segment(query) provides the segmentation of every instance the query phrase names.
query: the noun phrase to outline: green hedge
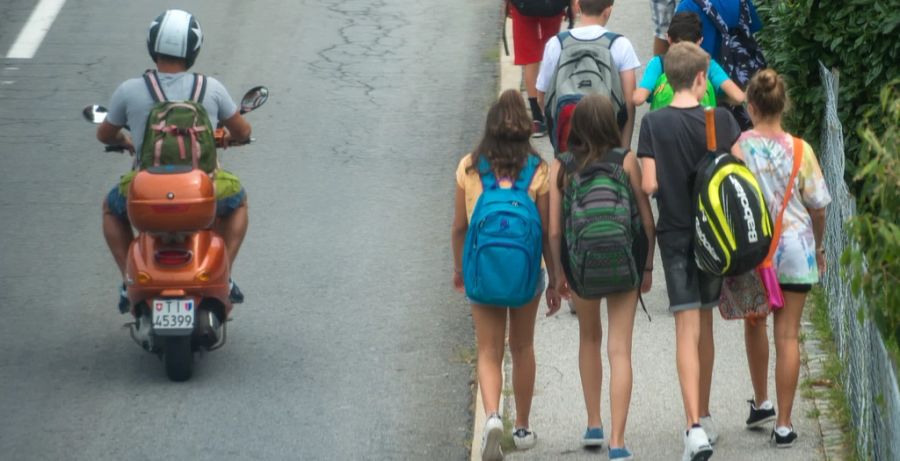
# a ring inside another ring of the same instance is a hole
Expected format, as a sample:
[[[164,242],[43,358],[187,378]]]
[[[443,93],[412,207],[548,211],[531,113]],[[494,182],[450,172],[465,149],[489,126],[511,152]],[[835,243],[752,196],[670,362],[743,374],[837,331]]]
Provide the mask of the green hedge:
[[[849,178],[853,176],[853,169],[857,165],[861,146],[857,135],[865,115],[877,104],[880,89],[900,73],[900,0],[756,0],[764,28],[757,35],[770,66],[786,77],[793,109],[785,116],[788,130],[799,134],[816,146],[820,145],[824,100],[818,68],[819,60],[828,68],[837,68],[840,73],[839,116],[845,128]],[[882,132],[883,128],[878,120],[872,120],[873,132]]]
[[[900,343],[900,158],[900,79],[896,79],[882,90],[879,105],[868,112],[858,133],[863,142],[860,157],[860,167],[854,177],[861,191],[857,198],[858,214],[851,222],[851,234],[859,244],[859,250],[846,252],[842,258],[842,266],[847,267],[852,277],[851,284],[854,292],[865,294],[869,313],[882,332],[885,339],[896,360]]]

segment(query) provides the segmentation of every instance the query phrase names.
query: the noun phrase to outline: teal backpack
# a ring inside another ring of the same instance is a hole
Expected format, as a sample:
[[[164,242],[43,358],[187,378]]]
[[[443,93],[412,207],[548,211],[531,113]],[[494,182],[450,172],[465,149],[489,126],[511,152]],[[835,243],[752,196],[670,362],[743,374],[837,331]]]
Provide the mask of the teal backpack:
[[[463,252],[463,278],[467,296],[471,301],[482,304],[509,307],[523,306],[534,298],[540,280],[542,251],[542,225],[536,204],[527,193],[541,159],[536,155],[529,155],[526,165],[511,188],[506,189],[500,187],[487,159],[481,155],[478,167],[483,189],[470,219]]]

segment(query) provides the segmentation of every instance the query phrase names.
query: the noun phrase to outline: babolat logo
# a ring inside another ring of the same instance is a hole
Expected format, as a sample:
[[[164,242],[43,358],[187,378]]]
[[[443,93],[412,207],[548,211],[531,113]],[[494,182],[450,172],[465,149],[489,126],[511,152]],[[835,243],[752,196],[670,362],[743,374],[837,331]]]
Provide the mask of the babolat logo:
[[[696,217],[695,222],[695,233],[698,237],[702,246],[706,249],[709,255],[717,262],[721,262],[720,258],[717,255],[717,253],[707,238],[701,227],[701,219]],[[706,214],[702,214],[703,222],[707,222]]]
[[[749,242],[754,243],[758,241],[758,237],[756,229],[755,220],[752,209],[751,210],[748,198],[743,188],[738,180],[732,176],[727,176],[733,185],[738,196],[739,201],[743,209],[743,217],[747,225],[747,233]]]

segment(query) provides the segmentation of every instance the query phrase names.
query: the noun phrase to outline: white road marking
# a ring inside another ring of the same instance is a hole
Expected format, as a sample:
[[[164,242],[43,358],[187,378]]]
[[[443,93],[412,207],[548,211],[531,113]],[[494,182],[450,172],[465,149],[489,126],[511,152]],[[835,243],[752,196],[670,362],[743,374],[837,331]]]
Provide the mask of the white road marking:
[[[6,57],[14,59],[30,59],[33,57],[65,2],[65,0],[40,0],[23,28],[15,41],[7,53]]]

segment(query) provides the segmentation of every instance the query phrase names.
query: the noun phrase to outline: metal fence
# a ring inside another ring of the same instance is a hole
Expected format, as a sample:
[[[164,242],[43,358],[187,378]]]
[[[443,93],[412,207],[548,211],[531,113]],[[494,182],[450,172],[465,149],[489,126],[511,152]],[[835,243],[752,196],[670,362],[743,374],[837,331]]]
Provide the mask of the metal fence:
[[[854,244],[848,234],[847,223],[856,213],[855,202],[844,181],[845,159],[842,128],[837,112],[838,77],[820,64],[820,72],[826,97],[825,120],[819,158],[833,201],[828,209],[826,229],[826,257],[831,265],[823,281],[829,305],[829,315],[839,356],[844,365],[844,382],[851,413],[851,424],[857,435],[857,452],[862,460],[900,460],[900,394],[895,371],[876,326],[867,319],[860,320],[859,314],[865,300],[851,294],[849,279],[837,263],[846,248]]]

